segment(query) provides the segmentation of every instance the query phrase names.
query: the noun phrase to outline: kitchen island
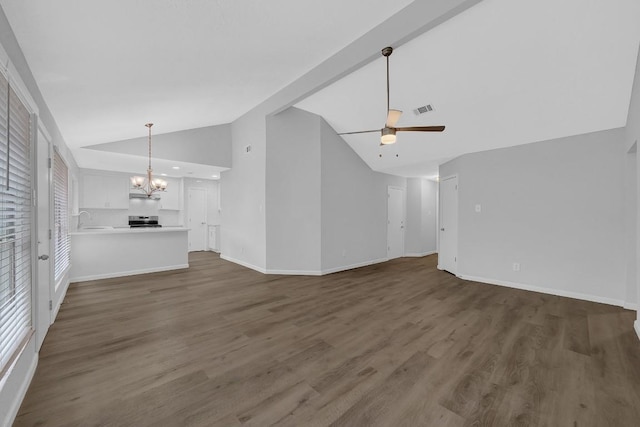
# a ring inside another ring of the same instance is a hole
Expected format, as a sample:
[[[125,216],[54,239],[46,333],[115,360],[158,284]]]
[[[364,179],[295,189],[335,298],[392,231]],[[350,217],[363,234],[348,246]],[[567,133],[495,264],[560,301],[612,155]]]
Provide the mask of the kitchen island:
[[[71,240],[71,261],[70,282],[77,282],[187,268],[188,268],[188,228],[180,227],[164,227],[162,228],[137,228],[82,229],[76,232],[69,233]]]

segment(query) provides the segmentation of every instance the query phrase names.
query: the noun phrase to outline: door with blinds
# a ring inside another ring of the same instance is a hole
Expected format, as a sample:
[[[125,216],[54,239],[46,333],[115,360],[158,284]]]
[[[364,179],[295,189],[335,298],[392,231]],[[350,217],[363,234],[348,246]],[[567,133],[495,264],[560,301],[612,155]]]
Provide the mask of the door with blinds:
[[[52,255],[51,246],[51,240],[49,236],[49,231],[52,227],[50,204],[51,194],[50,190],[51,182],[51,170],[49,166],[50,152],[50,142],[41,130],[37,132],[36,154],[37,190],[36,194],[37,214],[37,254],[39,258],[37,265],[37,283],[35,303],[36,339],[37,349],[39,349],[53,320],[51,316],[50,304],[52,291],[51,268]]]
[[[51,290],[52,307],[51,314],[51,323],[53,323],[59,307],[66,292],[66,287],[69,282],[68,277],[70,266],[70,247],[69,226],[69,170],[62,156],[54,148],[52,159],[52,182],[53,224],[51,238],[52,242],[53,262],[53,278]]]
[[[5,76],[0,73],[0,378],[33,333],[32,314],[32,204],[32,177],[31,117],[30,113]]]

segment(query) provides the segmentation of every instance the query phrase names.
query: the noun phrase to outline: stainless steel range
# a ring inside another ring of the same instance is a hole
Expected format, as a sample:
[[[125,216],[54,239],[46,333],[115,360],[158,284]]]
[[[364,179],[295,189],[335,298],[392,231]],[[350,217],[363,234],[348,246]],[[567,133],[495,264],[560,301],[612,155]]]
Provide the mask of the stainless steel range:
[[[158,222],[158,216],[129,216],[129,224],[130,228],[155,228],[162,227]]]

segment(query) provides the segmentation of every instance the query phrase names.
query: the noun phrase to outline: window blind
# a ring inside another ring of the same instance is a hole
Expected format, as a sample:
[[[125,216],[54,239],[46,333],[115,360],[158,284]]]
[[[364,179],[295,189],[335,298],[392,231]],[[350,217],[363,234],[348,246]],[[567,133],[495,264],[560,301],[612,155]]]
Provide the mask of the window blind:
[[[57,151],[54,151],[53,166],[54,207],[54,276],[56,282],[63,276],[70,265],[70,239],[68,234],[69,230],[68,201],[69,187],[68,168],[64,161]]]
[[[4,75],[0,74],[0,373],[4,372],[9,364],[31,332],[31,207],[32,201],[31,166],[30,113],[11,87]]]

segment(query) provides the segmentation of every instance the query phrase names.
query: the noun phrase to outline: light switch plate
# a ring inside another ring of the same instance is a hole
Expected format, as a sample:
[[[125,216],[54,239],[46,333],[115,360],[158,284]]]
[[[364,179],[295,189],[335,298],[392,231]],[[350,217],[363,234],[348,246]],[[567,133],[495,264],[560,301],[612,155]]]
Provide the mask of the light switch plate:
[[[481,211],[481,206],[480,204],[476,204],[475,207],[475,211],[476,213],[480,213]]]

